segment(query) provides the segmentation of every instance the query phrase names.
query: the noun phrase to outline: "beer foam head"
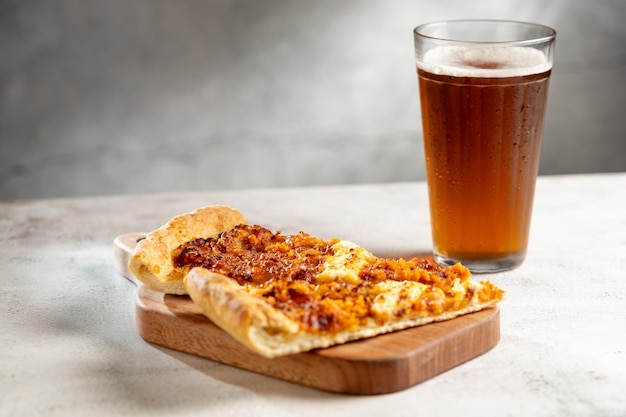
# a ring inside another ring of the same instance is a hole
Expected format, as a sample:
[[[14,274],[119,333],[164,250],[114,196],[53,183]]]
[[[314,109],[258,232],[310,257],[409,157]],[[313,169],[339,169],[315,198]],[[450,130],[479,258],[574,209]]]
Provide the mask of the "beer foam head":
[[[542,51],[529,47],[479,47],[445,46],[431,49],[425,53],[422,60],[418,60],[418,68],[434,74],[462,77],[505,77],[522,76],[550,71],[552,65]]]

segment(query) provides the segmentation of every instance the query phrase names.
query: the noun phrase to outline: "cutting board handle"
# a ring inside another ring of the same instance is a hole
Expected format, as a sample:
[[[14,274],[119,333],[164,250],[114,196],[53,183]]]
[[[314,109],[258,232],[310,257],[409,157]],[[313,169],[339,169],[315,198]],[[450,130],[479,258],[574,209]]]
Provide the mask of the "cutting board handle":
[[[130,281],[138,285],[140,284],[129,269],[128,267],[129,257],[134,250],[138,242],[145,238],[147,234],[138,232],[136,233],[130,233],[117,236],[114,240],[114,264],[117,272],[119,273]]]

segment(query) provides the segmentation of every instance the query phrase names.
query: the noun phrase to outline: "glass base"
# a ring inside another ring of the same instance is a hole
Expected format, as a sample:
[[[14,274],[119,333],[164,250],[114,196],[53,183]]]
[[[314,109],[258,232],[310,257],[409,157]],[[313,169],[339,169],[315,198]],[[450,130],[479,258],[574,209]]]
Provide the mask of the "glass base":
[[[522,264],[525,258],[525,253],[520,253],[502,258],[487,260],[472,260],[456,259],[440,255],[435,252],[434,258],[437,263],[444,266],[450,266],[459,262],[469,269],[473,273],[479,274],[486,273],[492,273],[508,271],[517,268]]]

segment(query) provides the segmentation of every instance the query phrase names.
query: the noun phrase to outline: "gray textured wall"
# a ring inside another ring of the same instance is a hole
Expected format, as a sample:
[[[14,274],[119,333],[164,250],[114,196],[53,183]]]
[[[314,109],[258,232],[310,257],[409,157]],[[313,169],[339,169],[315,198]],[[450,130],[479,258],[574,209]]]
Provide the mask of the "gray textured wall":
[[[412,28],[422,22],[452,18],[502,18],[533,21],[554,26],[558,33],[556,54],[540,172],[546,174],[626,170],[626,120],[623,109],[626,92],[626,2],[605,0],[591,2],[556,0],[475,1],[453,0],[342,1],[214,0],[199,1],[111,0],[0,1],[0,199],[260,187],[416,180],[425,178],[416,79],[413,58]]]

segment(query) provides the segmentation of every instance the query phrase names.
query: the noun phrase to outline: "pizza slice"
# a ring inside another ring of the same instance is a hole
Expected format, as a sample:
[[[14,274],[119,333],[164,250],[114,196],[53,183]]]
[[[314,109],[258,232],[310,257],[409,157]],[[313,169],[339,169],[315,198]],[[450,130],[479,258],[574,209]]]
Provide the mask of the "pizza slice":
[[[155,288],[188,293],[193,301],[207,317],[242,343],[262,355],[269,357],[291,354],[334,345],[406,328],[449,319],[495,305],[503,299],[503,291],[491,283],[471,281],[470,270],[459,264],[447,268],[418,258],[408,260],[379,258],[356,244],[335,238],[324,240],[303,232],[287,236],[256,225],[248,225],[238,211],[222,206],[213,206],[180,216],[148,236],[131,257],[131,269],[141,281]],[[178,229],[192,224],[196,227],[193,232]],[[146,254],[156,247],[159,253]],[[145,265],[147,260],[155,261],[152,265]]]
[[[212,205],[173,217],[169,222],[148,234],[145,239],[138,242],[136,247],[129,259],[129,269],[138,280],[150,288],[169,294],[183,295],[187,293],[183,283],[184,278],[190,267],[179,267],[174,264],[172,256],[173,251],[181,245],[198,238],[216,238],[221,233],[231,229],[240,224],[247,224],[246,220],[239,211],[225,205]]]

